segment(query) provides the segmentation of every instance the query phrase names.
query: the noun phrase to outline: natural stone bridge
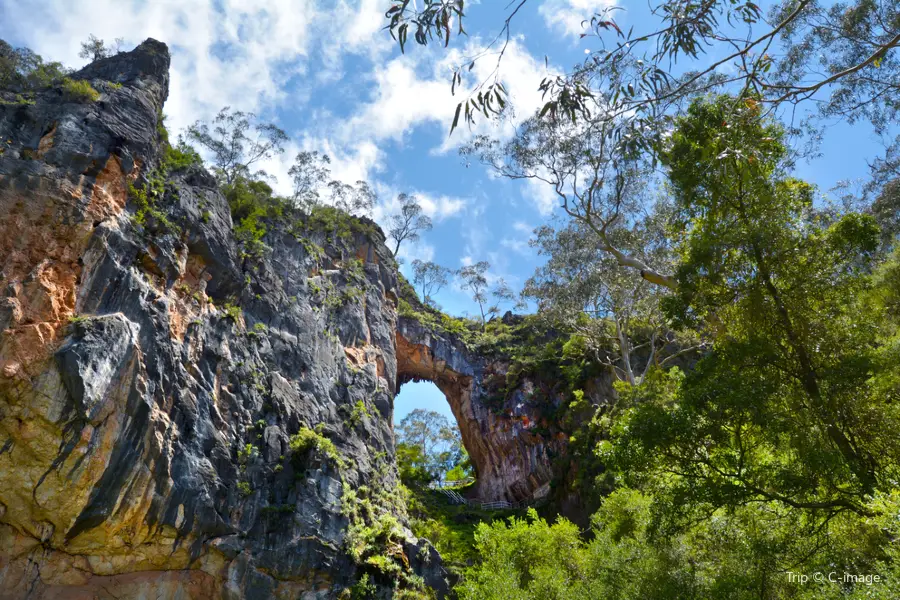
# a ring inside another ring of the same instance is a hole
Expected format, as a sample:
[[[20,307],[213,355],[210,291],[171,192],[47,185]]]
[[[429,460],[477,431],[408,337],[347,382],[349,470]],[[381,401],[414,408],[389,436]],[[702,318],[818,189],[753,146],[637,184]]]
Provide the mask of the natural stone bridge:
[[[516,390],[505,402],[502,411],[495,412],[486,403],[485,377],[491,374],[505,375],[508,366],[505,362],[476,355],[452,335],[434,333],[414,319],[400,316],[397,326],[397,385],[414,380],[432,381],[444,393],[459,426],[463,442],[477,473],[476,496],[485,501],[504,500],[515,502],[538,499],[547,493],[552,475],[552,456],[564,451],[565,440],[560,439],[547,440],[531,431],[539,420],[525,400],[521,390]]]

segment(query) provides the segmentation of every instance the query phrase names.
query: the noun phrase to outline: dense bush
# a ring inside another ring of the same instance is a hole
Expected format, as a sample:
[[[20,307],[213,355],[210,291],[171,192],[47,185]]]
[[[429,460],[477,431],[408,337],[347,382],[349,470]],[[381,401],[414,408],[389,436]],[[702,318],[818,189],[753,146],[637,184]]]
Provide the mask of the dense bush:
[[[99,92],[93,88],[89,82],[85,80],[74,80],[67,77],[62,80],[62,88],[67,98],[72,101],[85,103],[94,102],[98,100],[100,96]]]
[[[69,71],[58,62],[45,63],[41,57],[27,48],[14,48],[4,41],[0,39],[0,90],[7,90],[20,93],[31,92],[62,82]]]
[[[894,560],[900,549],[894,542],[879,561],[859,561],[884,530],[898,534],[898,495],[887,496],[872,504],[877,519],[861,526],[850,519],[840,519],[833,536],[797,536],[798,524],[788,516],[753,505],[730,511],[719,511],[699,518],[690,529],[679,531],[658,530],[651,498],[633,490],[620,489],[609,496],[594,517],[589,542],[575,526],[562,518],[551,524],[531,512],[527,517],[477,526],[475,552],[482,562],[467,571],[465,580],[457,589],[461,600],[680,600],[692,599],[723,600],[853,598],[895,598],[899,588]],[[827,573],[879,576],[880,582],[839,584],[811,581],[802,586],[787,573]],[[781,562],[788,550],[806,558],[793,562]]]
[[[396,454],[400,477],[403,483],[408,486],[421,486],[426,485],[432,481],[434,477],[428,469],[428,461],[420,445],[398,442],[396,446]]]
[[[292,463],[296,469],[301,470],[304,468],[304,461],[310,453],[315,453],[325,457],[338,464],[342,463],[342,457],[331,440],[325,437],[320,433],[312,429],[305,427],[301,427],[299,431],[290,438],[289,443]]]

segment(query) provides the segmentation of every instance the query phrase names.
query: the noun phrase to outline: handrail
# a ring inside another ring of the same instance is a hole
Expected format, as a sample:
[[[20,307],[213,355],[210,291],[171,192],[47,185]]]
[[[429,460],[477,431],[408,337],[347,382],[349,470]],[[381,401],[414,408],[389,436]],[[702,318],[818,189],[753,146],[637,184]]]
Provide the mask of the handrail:
[[[472,499],[463,497],[456,489],[432,488],[442,493],[448,500],[451,504],[458,505],[464,504],[474,508],[479,508],[483,510],[505,510],[525,508],[533,505],[537,502],[519,501],[521,502],[511,502],[504,500],[498,500],[486,502],[476,498]]]
[[[451,481],[449,480],[433,481],[428,484],[428,487],[432,489],[437,489],[461,487],[475,482],[475,478],[471,477],[467,477],[459,480],[455,480]]]

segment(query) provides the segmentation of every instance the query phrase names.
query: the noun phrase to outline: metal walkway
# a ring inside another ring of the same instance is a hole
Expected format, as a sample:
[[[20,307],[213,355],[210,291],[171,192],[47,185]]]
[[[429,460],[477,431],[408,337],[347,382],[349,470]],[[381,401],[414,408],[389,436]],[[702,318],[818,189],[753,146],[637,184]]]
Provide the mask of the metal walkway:
[[[445,489],[437,486],[432,489],[437,489],[446,497],[450,504],[457,505],[463,505],[484,510],[505,510],[523,508],[530,506],[528,502],[521,502],[513,503],[503,500],[498,501],[484,502],[478,499],[467,499],[454,489]]]

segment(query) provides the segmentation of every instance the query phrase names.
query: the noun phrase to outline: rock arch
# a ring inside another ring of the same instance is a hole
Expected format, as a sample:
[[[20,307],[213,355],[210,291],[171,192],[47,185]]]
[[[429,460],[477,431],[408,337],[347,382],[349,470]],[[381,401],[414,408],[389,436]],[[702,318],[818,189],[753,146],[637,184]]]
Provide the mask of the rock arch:
[[[537,500],[547,494],[553,474],[552,457],[564,452],[565,439],[548,439],[531,431],[539,419],[517,391],[501,411],[495,411],[487,403],[486,378],[498,374],[505,375],[506,365],[502,361],[481,356],[470,351],[462,341],[443,333],[437,334],[413,319],[400,316],[396,330],[397,388],[407,381],[420,380],[432,381],[444,393],[459,426],[462,438],[477,473],[476,495],[485,501],[504,500],[513,502]]]

